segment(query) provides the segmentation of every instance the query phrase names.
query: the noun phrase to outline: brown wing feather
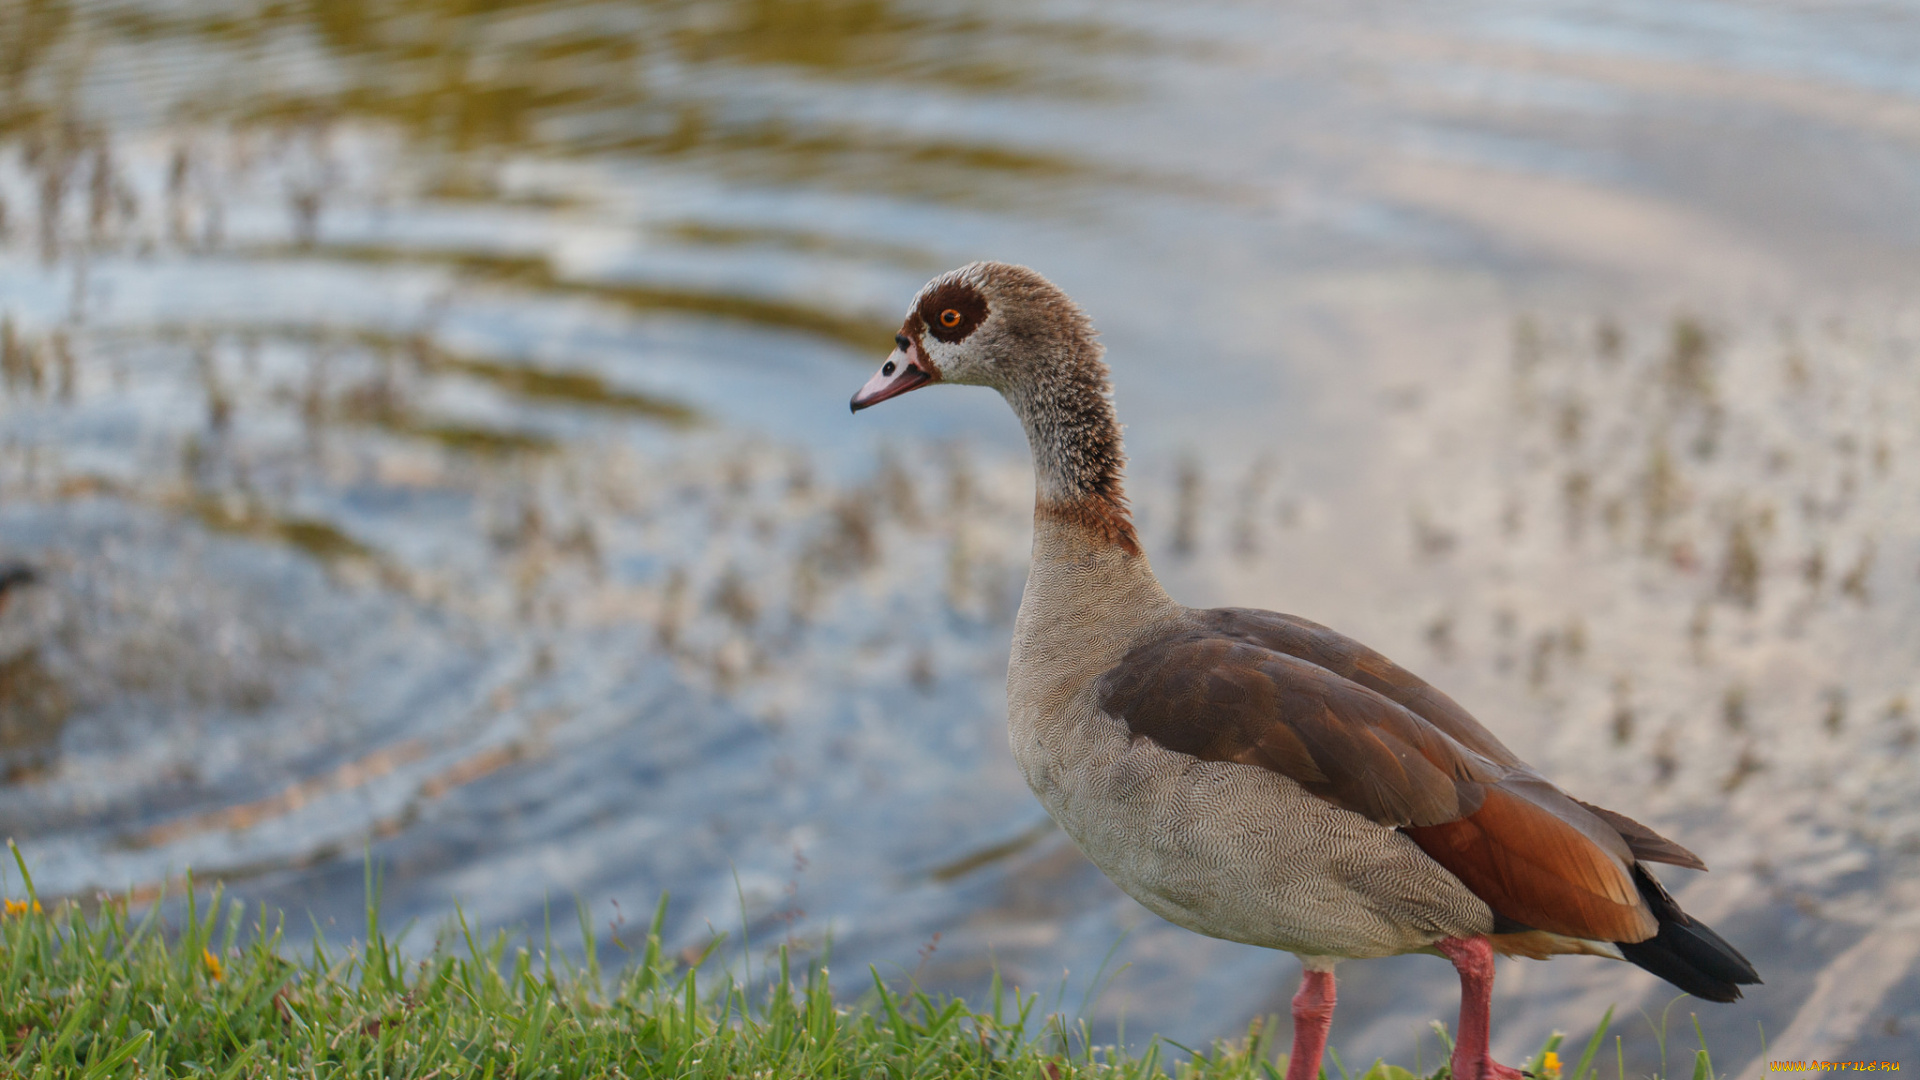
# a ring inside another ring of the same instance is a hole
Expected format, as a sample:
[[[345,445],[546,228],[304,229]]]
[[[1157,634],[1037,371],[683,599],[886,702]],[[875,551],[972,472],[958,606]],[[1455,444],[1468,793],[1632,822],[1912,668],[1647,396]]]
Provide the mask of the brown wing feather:
[[[1454,820],[1478,807],[1481,785],[1498,779],[1503,771],[1393,702],[1308,661],[1194,629],[1138,648],[1101,678],[1099,689],[1106,712],[1127,722],[1131,734],[1202,759],[1255,764],[1282,773],[1329,802],[1388,825],[1433,824]]]
[[[1582,801],[1576,800],[1584,808],[1598,817],[1620,834],[1636,859],[1649,862],[1658,862],[1703,871],[1708,869],[1703,860],[1686,848],[1660,835],[1641,823],[1616,812]]]
[[[1205,628],[1221,636],[1253,642],[1274,651],[1300,658],[1369,689],[1406,708],[1469,749],[1498,764],[1515,765],[1521,761],[1467,711],[1448,696],[1373,649],[1323,625],[1295,616],[1255,609],[1225,608],[1196,612]]]
[[[1489,786],[1481,809],[1460,820],[1433,826],[1405,828],[1405,833],[1500,915],[1534,929],[1581,938],[1634,943],[1654,936],[1659,924],[1640,898],[1620,857],[1598,845],[1583,831],[1503,784]]]
[[[1658,928],[1633,884],[1630,870],[1639,848],[1670,844],[1643,827],[1628,833],[1609,812],[1593,812],[1533,772],[1454,702],[1385,658],[1323,627],[1271,613],[1228,609],[1199,613],[1201,624],[1140,646],[1100,678],[1096,687],[1104,710],[1127,724],[1131,734],[1204,760],[1238,762],[1277,771],[1335,805],[1404,831],[1507,920],[1550,933],[1610,941],[1641,941]]]

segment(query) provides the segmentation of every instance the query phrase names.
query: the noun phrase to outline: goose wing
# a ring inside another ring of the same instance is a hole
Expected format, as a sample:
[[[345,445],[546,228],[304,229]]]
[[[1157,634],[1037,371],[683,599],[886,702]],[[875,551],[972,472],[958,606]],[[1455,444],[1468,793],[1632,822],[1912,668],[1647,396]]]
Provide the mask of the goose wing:
[[[1272,613],[1225,608],[1200,614],[1195,624],[1138,646],[1098,680],[1096,690],[1107,713],[1126,723],[1131,734],[1202,760],[1237,762],[1278,772],[1334,805],[1403,831],[1509,923],[1582,939],[1633,943],[1653,936],[1659,926],[1636,884],[1632,869],[1639,858],[1698,865],[1691,853],[1624,817],[1577,802],[1532,770],[1451,699],[1372,650],[1315,623]]]

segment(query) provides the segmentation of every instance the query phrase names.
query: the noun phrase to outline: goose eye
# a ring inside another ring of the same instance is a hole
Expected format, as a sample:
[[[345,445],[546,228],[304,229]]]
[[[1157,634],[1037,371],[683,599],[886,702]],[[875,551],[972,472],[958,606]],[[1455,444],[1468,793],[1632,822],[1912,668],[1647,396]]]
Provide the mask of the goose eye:
[[[960,322],[962,317],[958,310],[949,308],[941,312],[939,320],[943,327],[950,328],[957,326]]]

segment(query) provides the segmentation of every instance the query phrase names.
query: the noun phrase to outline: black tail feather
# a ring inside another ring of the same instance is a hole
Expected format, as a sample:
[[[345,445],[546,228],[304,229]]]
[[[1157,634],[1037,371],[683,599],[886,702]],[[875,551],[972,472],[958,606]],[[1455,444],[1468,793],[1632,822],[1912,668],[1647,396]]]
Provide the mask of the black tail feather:
[[[1717,1002],[1731,1002],[1741,997],[1740,986],[1762,982],[1752,964],[1714,931],[1685,914],[1657,880],[1642,865],[1633,866],[1637,886],[1658,921],[1659,929],[1655,937],[1636,943],[1616,943],[1626,959],[1696,997]]]

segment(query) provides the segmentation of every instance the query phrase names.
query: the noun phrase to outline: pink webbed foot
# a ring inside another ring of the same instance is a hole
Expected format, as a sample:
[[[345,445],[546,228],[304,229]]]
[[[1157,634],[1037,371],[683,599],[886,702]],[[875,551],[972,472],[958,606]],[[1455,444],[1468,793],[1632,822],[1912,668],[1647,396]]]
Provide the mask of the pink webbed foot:
[[[1461,979],[1461,1008],[1451,1066],[1453,1080],[1522,1080],[1523,1072],[1493,1061],[1490,1051],[1490,1010],[1494,973],[1493,951],[1486,938],[1444,939],[1435,945],[1454,965]]]
[[[1335,979],[1331,970],[1315,970],[1310,968],[1304,972],[1301,986],[1292,1001],[1294,1032],[1286,1080],[1317,1080],[1336,1001]]]

